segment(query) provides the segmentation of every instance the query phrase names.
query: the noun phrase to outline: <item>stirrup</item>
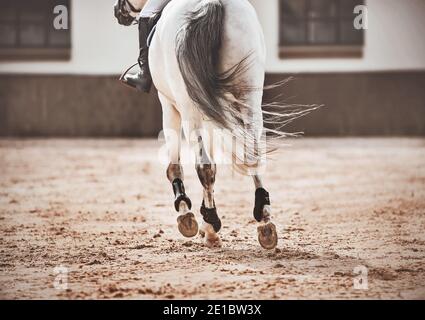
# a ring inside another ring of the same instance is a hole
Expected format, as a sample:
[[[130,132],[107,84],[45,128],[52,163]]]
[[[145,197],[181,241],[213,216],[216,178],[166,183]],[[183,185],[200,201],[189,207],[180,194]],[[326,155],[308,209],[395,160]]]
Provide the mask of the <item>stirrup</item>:
[[[139,64],[138,62],[129,67],[126,71],[122,73],[119,79],[121,81],[123,81],[125,76],[127,75],[129,71],[135,67],[135,66]]]

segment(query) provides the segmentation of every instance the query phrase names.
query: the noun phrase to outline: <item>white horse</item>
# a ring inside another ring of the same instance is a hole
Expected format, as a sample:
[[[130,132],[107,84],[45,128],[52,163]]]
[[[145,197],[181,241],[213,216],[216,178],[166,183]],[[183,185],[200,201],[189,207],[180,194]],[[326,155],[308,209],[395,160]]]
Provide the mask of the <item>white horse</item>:
[[[176,197],[175,208],[178,212],[178,228],[185,237],[194,237],[198,232],[198,225],[195,216],[191,211],[191,202],[185,192],[183,182],[184,178],[181,162],[181,129],[196,153],[196,170],[204,190],[201,211],[204,221],[199,234],[205,237],[207,247],[220,246],[221,242],[218,233],[221,227],[214,200],[214,185],[217,166],[215,145],[212,140],[215,130],[220,129],[236,138],[236,147],[232,139],[226,144],[224,149],[231,152],[234,166],[238,171],[252,175],[256,191],[255,198],[254,218],[259,222],[258,231],[258,238],[262,248],[271,249],[276,247],[278,238],[275,225],[271,221],[269,193],[264,189],[259,169],[264,155],[264,150],[258,146],[262,140],[263,130],[262,102],[266,53],[264,37],[255,10],[247,0],[174,0],[165,8],[159,21],[150,48],[149,63],[153,81],[158,91],[163,113],[163,125],[170,163],[167,170],[167,176],[172,185]],[[145,0],[128,0],[134,8],[139,9],[143,7]],[[240,142],[243,141],[243,154],[238,153]]]

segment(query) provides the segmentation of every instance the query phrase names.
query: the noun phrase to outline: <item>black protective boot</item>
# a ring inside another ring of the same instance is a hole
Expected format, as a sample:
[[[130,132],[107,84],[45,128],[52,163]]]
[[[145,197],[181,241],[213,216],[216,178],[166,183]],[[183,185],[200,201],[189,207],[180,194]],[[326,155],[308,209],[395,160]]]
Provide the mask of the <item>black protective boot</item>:
[[[138,61],[140,67],[140,71],[134,75],[128,74],[124,75],[121,81],[129,86],[137,89],[144,92],[149,93],[152,85],[152,79],[149,68],[148,55],[149,51],[148,48],[147,39],[149,35],[151,23],[151,18],[139,18],[139,45],[140,49]]]

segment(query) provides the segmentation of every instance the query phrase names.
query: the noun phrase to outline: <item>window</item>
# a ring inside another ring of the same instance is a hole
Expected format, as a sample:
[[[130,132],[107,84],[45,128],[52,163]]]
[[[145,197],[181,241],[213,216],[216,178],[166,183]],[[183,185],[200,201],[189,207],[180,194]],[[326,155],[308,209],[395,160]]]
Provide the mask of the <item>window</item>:
[[[69,0],[0,0],[0,60],[36,60],[40,59],[59,60],[66,60],[70,58],[71,41],[70,32],[70,11]],[[58,5],[64,5],[68,10],[68,29],[55,29],[53,21],[57,14],[54,13],[54,8]]]
[[[354,9],[357,5],[365,4],[363,0],[280,0],[280,57],[285,58],[316,57],[361,57],[364,40],[364,34],[363,29],[355,29],[354,24],[355,16]]]

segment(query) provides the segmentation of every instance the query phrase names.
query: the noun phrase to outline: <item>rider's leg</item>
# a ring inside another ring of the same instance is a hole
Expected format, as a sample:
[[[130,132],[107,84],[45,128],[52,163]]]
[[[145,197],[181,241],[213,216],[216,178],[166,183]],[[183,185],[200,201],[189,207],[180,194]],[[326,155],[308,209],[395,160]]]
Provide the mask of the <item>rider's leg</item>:
[[[171,0],[149,0],[142,9],[139,20],[139,49],[140,47],[138,62],[140,67],[140,71],[133,75],[128,74],[123,77],[122,81],[132,87],[147,93],[150,91],[152,84],[152,80],[149,68],[148,56],[149,54],[147,40],[155,19],[151,19],[159,14],[168,3]]]
[[[148,61],[148,49],[147,40],[150,30],[149,26],[150,18],[144,18],[140,17],[139,22],[139,56],[138,60],[140,71],[134,75],[126,74],[122,80],[126,84],[141,91],[148,93],[150,91],[152,84],[152,79],[150,73]]]

